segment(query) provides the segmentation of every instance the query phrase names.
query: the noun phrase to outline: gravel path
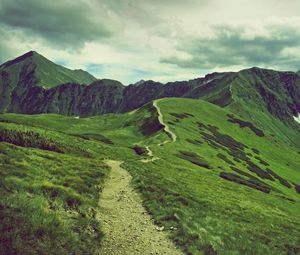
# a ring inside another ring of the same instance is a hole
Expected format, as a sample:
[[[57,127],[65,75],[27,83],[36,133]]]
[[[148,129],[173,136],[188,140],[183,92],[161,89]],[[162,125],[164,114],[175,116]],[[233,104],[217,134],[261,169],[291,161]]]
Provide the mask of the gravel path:
[[[156,160],[161,159],[159,158],[154,156],[152,151],[149,146],[146,146],[147,154],[148,158],[142,159],[141,162],[145,163],[152,162]]]
[[[157,104],[160,100],[160,99],[153,101],[153,105],[156,109],[158,113],[158,117],[159,121],[164,127],[164,131],[170,135],[174,143],[175,141],[176,143],[177,138],[176,134],[170,130],[169,126],[165,124],[163,120],[163,116],[160,110],[160,109]]]
[[[144,255],[161,254],[176,255],[183,254],[168,238],[164,229],[155,225],[143,207],[139,196],[130,186],[131,177],[127,171],[119,166],[123,162],[108,160],[106,162],[111,168],[111,174],[107,181],[101,194],[99,205],[99,211],[97,215],[98,219],[102,222],[102,226],[105,236],[99,251],[99,255]]]

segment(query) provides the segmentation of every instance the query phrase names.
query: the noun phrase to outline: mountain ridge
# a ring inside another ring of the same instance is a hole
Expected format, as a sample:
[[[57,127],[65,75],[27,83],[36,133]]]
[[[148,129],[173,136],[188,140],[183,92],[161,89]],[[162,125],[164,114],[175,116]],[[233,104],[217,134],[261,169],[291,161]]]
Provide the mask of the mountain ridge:
[[[8,61],[0,66],[1,75],[0,80],[0,112],[8,112],[32,114],[43,113],[55,113],[74,116],[91,116],[100,114],[131,111],[144,105],[153,100],[166,97],[177,97],[202,99],[223,107],[228,107],[243,115],[251,115],[252,108],[261,111],[294,126],[294,118],[300,111],[300,76],[293,72],[276,71],[269,69],[254,67],[235,72],[216,72],[208,74],[202,77],[185,81],[179,81],[163,83],[150,80],[142,80],[136,83],[125,86],[119,81],[107,79],[98,80],[94,77],[85,85],[78,81],[74,81],[74,77],[70,75],[60,76],[67,69],[54,63],[33,50],[15,59]],[[53,87],[53,81],[48,81],[46,73],[48,69],[57,84],[60,78],[63,82]],[[33,59],[35,63],[34,67],[26,60]],[[37,75],[36,69],[43,71],[43,75]],[[76,72],[85,72],[80,69]]]

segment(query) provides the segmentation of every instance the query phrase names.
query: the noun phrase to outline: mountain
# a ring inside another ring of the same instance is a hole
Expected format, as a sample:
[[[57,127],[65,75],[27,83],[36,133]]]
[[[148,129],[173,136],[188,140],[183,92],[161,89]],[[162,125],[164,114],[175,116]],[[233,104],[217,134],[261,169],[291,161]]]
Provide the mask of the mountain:
[[[167,97],[179,97],[201,99],[229,109],[244,117],[252,120],[262,127],[273,121],[265,122],[266,118],[275,119],[294,127],[299,128],[295,123],[294,118],[300,111],[300,76],[293,72],[282,72],[254,67],[236,72],[214,73],[209,74],[204,77],[187,81],[170,82],[165,84],[159,82],[142,80],[126,87],[116,80],[97,80],[84,71],[72,71],[53,63],[37,53],[30,52],[18,58],[7,62],[1,65],[0,94],[1,98],[0,105],[0,111],[31,114],[46,113],[54,113],[75,116],[92,116],[107,113],[126,112],[140,107],[155,99]],[[80,83],[90,84],[88,86]]]
[[[35,52],[30,52],[14,60],[4,63],[1,67],[0,92],[0,112],[8,112],[28,114],[53,113],[74,116],[93,116],[108,113],[118,113],[130,111],[140,107],[155,99],[169,97],[180,97],[202,99],[228,109],[237,114],[274,134],[280,134],[286,143],[300,145],[298,137],[300,130],[299,124],[294,119],[300,111],[300,77],[292,72],[280,72],[271,70],[256,68],[245,69],[238,72],[212,73],[202,78],[186,81],[171,82],[164,84],[150,80],[146,81],[142,80],[126,87],[116,80],[97,80],[83,71],[72,71],[53,63]],[[82,85],[83,81],[89,85]],[[51,75],[44,75],[50,73]]]
[[[299,76],[300,74],[300,70],[296,72]]]
[[[294,72],[281,72],[272,70],[256,68],[250,68],[252,69],[243,70],[237,73],[237,76],[231,85],[233,104],[242,105],[246,106],[252,110],[256,109],[258,111],[266,111],[270,113],[274,116],[282,120],[289,121],[300,112],[300,80]]]
[[[67,83],[48,89],[36,86],[31,87],[19,94],[13,91],[10,107],[7,112],[14,112],[27,114],[48,113],[54,113],[75,116],[90,116],[102,114],[109,112],[115,112],[121,100],[123,85],[117,81],[109,80],[98,80],[93,82],[88,86],[75,83]]]
[[[71,70],[56,64],[50,61],[41,55],[33,51],[31,51],[15,59],[5,63],[0,66],[0,112],[13,111],[17,110],[22,111],[18,105],[14,105],[16,100],[27,100],[28,91],[37,87],[46,89],[51,88],[64,83],[71,82],[86,84],[89,84],[97,79],[83,70]]]
[[[60,84],[68,82],[74,82],[78,83],[89,84],[97,79],[87,72],[82,70],[71,70],[60,65],[54,63],[49,60],[38,53],[34,51],[30,51],[19,57],[13,60],[8,61],[1,65],[0,68],[1,72],[8,72],[8,78],[15,84],[25,82],[27,86],[30,81],[30,85],[35,86],[40,86],[45,88],[49,88],[54,87]]]

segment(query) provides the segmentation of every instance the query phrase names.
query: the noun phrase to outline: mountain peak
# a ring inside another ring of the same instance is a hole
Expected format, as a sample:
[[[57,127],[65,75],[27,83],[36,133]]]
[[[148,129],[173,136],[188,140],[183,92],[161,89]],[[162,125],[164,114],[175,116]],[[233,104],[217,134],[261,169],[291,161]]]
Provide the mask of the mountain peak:
[[[30,51],[12,60],[10,60],[6,62],[1,65],[0,66],[1,67],[6,68],[12,65],[17,64],[29,58],[32,58],[34,56],[43,56],[34,51]]]
[[[253,67],[245,69],[244,69],[241,71],[245,70],[257,72],[258,71],[273,71],[275,70],[260,67],[256,66],[253,66]]]
[[[14,77],[20,79],[28,85],[35,86],[40,86],[48,88],[54,87],[61,84],[70,82],[82,84],[89,84],[96,80],[96,78],[90,74],[85,71],[81,70],[71,70],[63,66],[56,64],[37,52],[35,51],[30,51],[14,59],[8,61],[1,65],[0,66],[1,70],[5,70],[10,77]],[[16,87],[19,83],[16,80]]]
[[[141,79],[141,80],[131,85],[133,85],[137,86],[143,84],[145,81],[146,80]]]
[[[26,56],[25,55],[31,56],[36,55],[41,55],[37,52],[32,50],[30,51],[29,51],[22,56]]]

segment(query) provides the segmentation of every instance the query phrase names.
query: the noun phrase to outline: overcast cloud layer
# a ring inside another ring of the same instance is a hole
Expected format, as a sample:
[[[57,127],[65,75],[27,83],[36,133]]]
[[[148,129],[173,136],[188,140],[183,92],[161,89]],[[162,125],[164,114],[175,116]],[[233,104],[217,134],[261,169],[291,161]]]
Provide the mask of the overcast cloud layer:
[[[0,0],[0,63],[33,49],[56,63],[64,64],[68,67],[85,69],[97,77],[117,79],[126,84],[135,82],[141,79],[151,79],[164,82],[199,77],[206,73],[216,71],[232,71],[254,66],[293,71],[300,69],[300,1],[296,0],[281,1],[277,0],[184,0],[79,0],[75,1],[67,0],[54,1],[50,0]]]

